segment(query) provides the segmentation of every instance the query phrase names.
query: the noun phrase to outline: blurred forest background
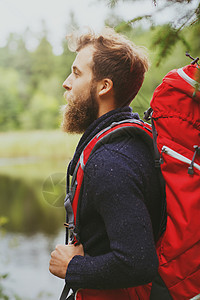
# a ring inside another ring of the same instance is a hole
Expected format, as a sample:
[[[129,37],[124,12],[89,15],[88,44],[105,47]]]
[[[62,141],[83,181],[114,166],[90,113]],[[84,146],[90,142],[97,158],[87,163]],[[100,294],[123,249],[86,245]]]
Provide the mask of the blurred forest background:
[[[62,225],[65,219],[65,213],[63,207],[63,201],[65,193],[65,170],[80,137],[62,133],[59,127],[61,121],[60,106],[66,104],[63,95],[62,83],[69,74],[75,55],[68,50],[67,43],[64,36],[62,43],[62,53],[58,54],[53,53],[53,47],[48,38],[49,34],[45,22],[43,22],[43,29],[37,37],[28,27],[23,34],[10,33],[5,45],[0,48],[0,189],[0,239],[1,243],[0,254],[0,299],[57,299],[62,285],[56,285],[56,279],[48,274],[48,266],[49,254],[56,244],[55,240],[59,237],[59,243],[64,242],[64,232]],[[175,3],[182,4],[185,12],[175,23],[171,22],[161,25],[156,25],[150,15],[141,16],[126,22],[111,9],[120,1],[115,0],[111,1],[102,0],[111,7],[110,13],[105,19],[105,26],[114,27],[116,31],[128,36],[135,44],[144,46],[148,49],[151,62],[151,67],[145,79],[142,89],[132,103],[133,110],[138,112],[142,118],[144,112],[149,106],[153,92],[160,83],[164,75],[172,69],[181,67],[192,61],[184,55],[188,50],[193,57],[200,56],[200,5],[197,1],[196,10],[190,10],[190,4],[193,0],[165,0],[167,6]],[[31,50],[27,47],[28,41],[32,35],[37,39],[37,46]],[[78,28],[78,24],[72,12],[67,28]],[[148,22],[143,27],[143,18]],[[37,275],[39,270],[41,276]],[[153,1],[157,6],[157,1]],[[165,9],[161,13],[165,13]]]
[[[44,129],[53,129],[58,128],[60,123],[59,112],[60,105],[65,104],[64,100],[62,96],[64,92],[62,85],[63,81],[70,74],[71,64],[76,54],[69,52],[64,36],[62,41],[63,51],[62,55],[54,55],[52,46],[48,40],[48,31],[43,21],[43,29],[40,36],[37,37],[37,46],[35,50],[31,51],[27,49],[28,39],[33,34],[29,28],[21,36],[12,32],[8,38],[5,47],[0,48],[0,131]],[[139,110],[140,113],[148,106],[154,90],[161,81],[163,76],[172,68],[177,68],[185,64],[190,63],[189,59],[185,57],[185,52],[188,51],[194,56],[198,56],[200,47],[200,26],[199,22],[192,26],[185,26],[180,36],[170,23],[162,26],[155,26],[152,23],[146,30],[137,22],[138,18],[128,23],[124,22],[117,16],[111,13],[105,21],[105,25],[113,27],[118,31],[126,35],[136,44],[145,46],[149,51],[152,66],[146,77],[142,90],[132,104],[135,110]],[[71,20],[67,27],[79,29],[73,14],[71,14]]]

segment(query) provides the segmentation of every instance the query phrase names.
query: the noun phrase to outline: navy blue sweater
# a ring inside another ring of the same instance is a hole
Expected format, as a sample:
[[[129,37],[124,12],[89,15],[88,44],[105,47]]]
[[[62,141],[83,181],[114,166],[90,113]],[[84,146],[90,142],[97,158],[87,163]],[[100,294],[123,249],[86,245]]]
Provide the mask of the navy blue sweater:
[[[69,264],[66,275],[66,281],[70,287],[76,289],[80,288],[103,289],[116,289],[142,285],[152,281],[157,274],[158,262],[155,248],[154,239],[159,230],[161,214],[162,198],[158,175],[155,169],[151,151],[142,138],[136,135],[132,137],[124,135],[98,148],[89,158],[84,170],[84,177],[82,194],[78,209],[77,223],[80,240],[84,247],[85,256],[75,256]],[[129,106],[109,112],[102,116],[89,126],[79,142],[73,159],[70,164],[70,174],[72,175],[76,164],[82,151],[86,145],[96,133],[108,126],[113,122],[133,118],[139,119],[139,115],[133,114]]]

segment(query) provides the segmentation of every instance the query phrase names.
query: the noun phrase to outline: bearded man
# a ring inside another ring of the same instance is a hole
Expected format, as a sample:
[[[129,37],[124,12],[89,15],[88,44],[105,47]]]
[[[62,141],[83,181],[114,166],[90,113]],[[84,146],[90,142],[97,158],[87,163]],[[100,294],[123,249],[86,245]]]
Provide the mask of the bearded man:
[[[142,137],[138,135],[131,136],[122,134],[108,143],[104,144],[91,154],[84,168],[84,177],[79,198],[76,219],[76,232],[80,242],[69,245],[58,245],[51,255],[50,270],[54,275],[63,278],[76,295],[76,299],[94,299],[115,300],[138,299],[133,287],[145,285],[153,280],[157,274],[158,262],[155,245],[160,228],[162,201],[162,193],[152,154]],[[148,68],[148,60],[142,49],[136,46],[124,37],[109,29],[105,29],[99,36],[92,33],[84,34],[76,38],[75,50],[77,55],[72,67],[72,71],[68,78],[64,81],[63,86],[66,90],[65,97],[68,103],[64,109],[62,128],[68,133],[83,133],[72,160],[69,165],[68,172],[72,176],[83,150],[93,137],[113,123],[129,119],[134,120],[139,120],[138,113],[133,113],[129,105],[138,92],[144,80],[144,75]]]

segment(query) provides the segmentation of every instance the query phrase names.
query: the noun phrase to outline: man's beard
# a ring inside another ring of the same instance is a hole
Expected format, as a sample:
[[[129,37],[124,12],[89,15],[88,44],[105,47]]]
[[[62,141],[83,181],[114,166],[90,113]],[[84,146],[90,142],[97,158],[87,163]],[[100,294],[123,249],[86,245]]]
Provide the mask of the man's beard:
[[[77,98],[72,96],[68,98],[68,104],[66,105],[61,107],[61,111],[63,112],[63,120],[61,126],[61,127],[65,132],[72,133],[84,133],[88,126],[94,122],[98,117],[98,104],[96,98],[96,86],[92,85],[89,97],[85,98],[85,97],[81,95]]]

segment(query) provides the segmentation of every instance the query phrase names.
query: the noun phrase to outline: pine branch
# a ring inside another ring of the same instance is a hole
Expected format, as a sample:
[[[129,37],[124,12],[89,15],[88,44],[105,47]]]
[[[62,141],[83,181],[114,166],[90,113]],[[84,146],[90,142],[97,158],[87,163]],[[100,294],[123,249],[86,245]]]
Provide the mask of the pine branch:
[[[152,19],[152,15],[142,15],[144,16],[139,16],[135,18],[128,21],[129,24],[137,22],[142,20],[145,19],[149,20]]]
[[[129,22],[122,21],[122,22],[115,27],[115,31],[118,33],[124,32],[128,32],[131,28],[131,24],[130,26]]]
[[[158,47],[159,50],[156,61],[156,66],[159,66],[161,62],[165,58],[170,55],[173,49],[175,44],[179,41],[180,41],[186,46],[188,50],[190,50],[190,46],[189,45],[185,39],[181,34],[179,29],[175,29],[171,24],[167,24],[167,25],[162,26],[158,32],[153,39],[151,47]]]
[[[181,41],[188,51],[190,50],[190,46],[187,41],[181,33],[183,29],[187,26],[192,26],[196,24],[200,23],[200,3],[198,3],[197,9],[190,9],[190,5],[185,13],[181,9],[177,10],[177,6],[176,8],[178,17],[173,21],[169,24],[164,25],[161,29],[157,32],[152,44],[153,47],[157,47],[159,50],[156,64],[158,67],[163,59],[170,55],[177,42]],[[156,9],[156,11],[150,15],[142,15],[132,19],[127,22],[122,22],[114,29],[118,32],[129,31],[134,24],[142,20],[148,20],[151,24],[151,26],[154,25],[153,21],[153,17],[157,14],[162,11],[166,8],[171,7],[177,3],[182,7],[181,5],[186,5],[194,1],[192,0],[166,0],[166,2]],[[110,0],[110,5],[115,6],[120,0]],[[161,3],[161,0],[151,0],[156,7],[158,3]],[[183,15],[180,18],[180,13]],[[132,0],[133,2],[137,0]],[[122,0],[127,1],[129,0]]]

